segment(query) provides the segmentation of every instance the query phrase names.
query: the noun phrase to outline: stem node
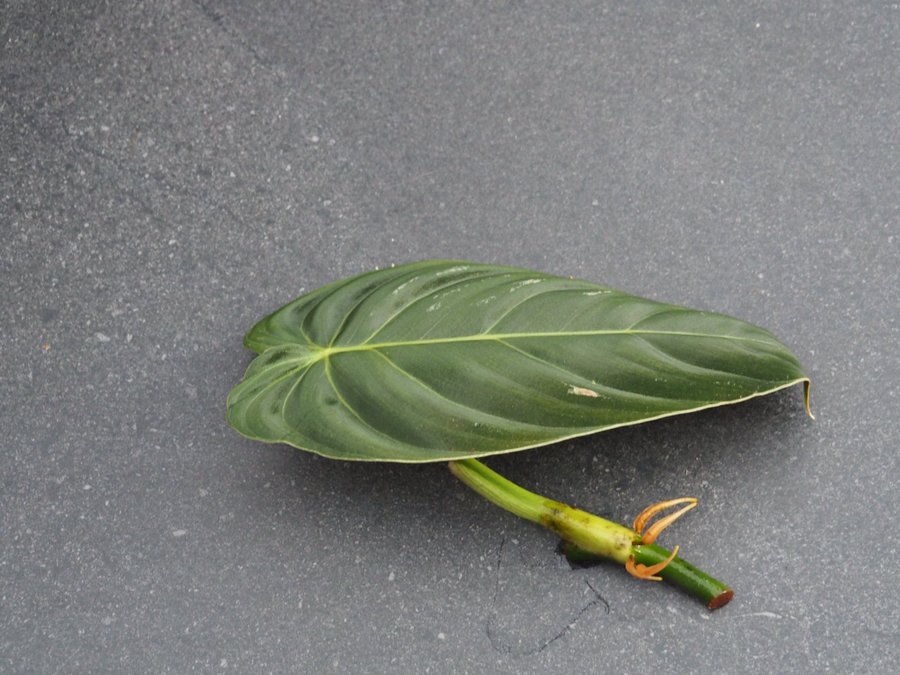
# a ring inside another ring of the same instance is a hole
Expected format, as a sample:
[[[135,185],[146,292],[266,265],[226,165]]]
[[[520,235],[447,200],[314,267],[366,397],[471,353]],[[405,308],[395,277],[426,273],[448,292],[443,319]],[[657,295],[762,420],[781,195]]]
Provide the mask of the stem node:
[[[667,582],[703,601],[710,610],[721,608],[731,600],[733,592],[729,587],[679,557],[679,546],[670,551],[655,544],[655,540],[664,529],[697,505],[697,498],[686,497],[653,504],[638,515],[631,529],[584,511],[530,492],[499,475],[474,458],[449,462],[449,467],[452,473],[470,488],[496,505],[516,515],[548,528],[564,540],[566,557],[581,564],[591,560],[610,559],[623,564],[628,572],[639,578]],[[662,518],[644,529],[654,516],[668,508],[683,505],[681,509]]]

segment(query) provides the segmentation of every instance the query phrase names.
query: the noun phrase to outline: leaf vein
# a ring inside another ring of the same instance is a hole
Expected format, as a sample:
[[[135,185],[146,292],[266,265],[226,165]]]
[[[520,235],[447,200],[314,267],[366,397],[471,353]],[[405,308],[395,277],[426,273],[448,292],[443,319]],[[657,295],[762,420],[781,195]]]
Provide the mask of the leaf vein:
[[[433,300],[436,294],[459,284],[473,281],[474,279],[481,280],[497,277],[508,276],[509,272],[505,271],[503,272],[497,272],[470,276],[445,284],[422,296],[417,296],[409,302],[401,307],[389,317],[368,337],[360,343],[361,346],[369,344],[372,340],[402,314],[418,303]]]
[[[682,401],[687,402],[695,402],[690,399],[677,399],[668,397],[664,397],[641,393],[614,387],[608,384],[599,383],[585,377],[560,365],[547,360],[501,340],[500,343],[507,347],[536,362],[539,362],[564,374],[580,380],[585,387],[593,390],[600,389],[605,391],[614,396],[628,397],[638,399],[658,400],[668,402]]]
[[[572,427],[569,425],[563,425],[559,427],[551,427],[543,425],[537,425],[506,417],[477,408],[467,403],[455,400],[438,391],[414,375],[391,359],[388,355],[378,351],[376,353],[387,361],[389,365],[397,370],[411,381],[440,399],[458,407],[473,411],[483,417],[501,421],[521,427],[526,427],[540,430],[544,430],[548,428],[584,428],[582,427]]]

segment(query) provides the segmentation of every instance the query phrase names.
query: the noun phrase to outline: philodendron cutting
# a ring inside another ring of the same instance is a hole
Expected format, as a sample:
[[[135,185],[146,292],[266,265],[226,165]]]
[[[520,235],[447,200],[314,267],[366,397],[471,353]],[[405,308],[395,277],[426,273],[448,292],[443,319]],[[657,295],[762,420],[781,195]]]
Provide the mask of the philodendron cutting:
[[[571,559],[610,559],[621,563],[637,578],[669,581],[717,609],[732,599],[731,590],[655,542],[659,532],[698,503],[693,497],[668,500],[648,507],[629,528],[524,490],[493,472],[475,458],[527,449],[597,432],[742,401],[802,383],[808,413],[809,380],[795,357],[768,331],[728,316],[655,302],[592,283],[514,268],[455,261],[424,261],[367,273],[333,283],[296,299],[254,325],[243,342],[258,355],[227,399],[227,420],[237,431],[251,439],[286,444],[334,459],[417,463],[447,461],[454,475],[487,499],[519,516],[547,526],[562,538]]]

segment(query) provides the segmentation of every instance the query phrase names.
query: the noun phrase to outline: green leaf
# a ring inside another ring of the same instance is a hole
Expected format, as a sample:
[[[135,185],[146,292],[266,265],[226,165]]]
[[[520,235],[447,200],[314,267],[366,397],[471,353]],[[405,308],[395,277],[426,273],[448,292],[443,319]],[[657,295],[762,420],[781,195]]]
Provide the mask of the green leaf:
[[[749,399],[809,381],[795,357],[768,331],[728,316],[662,304],[591,283],[519,269],[450,261],[425,261],[368,273],[334,283],[299,298],[259,322],[245,337],[245,345],[260,353],[228,396],[227,420],[241,434],[260,441],[281,442],[337,459],[412,462],[451,460],[516,451],[590,433]]]

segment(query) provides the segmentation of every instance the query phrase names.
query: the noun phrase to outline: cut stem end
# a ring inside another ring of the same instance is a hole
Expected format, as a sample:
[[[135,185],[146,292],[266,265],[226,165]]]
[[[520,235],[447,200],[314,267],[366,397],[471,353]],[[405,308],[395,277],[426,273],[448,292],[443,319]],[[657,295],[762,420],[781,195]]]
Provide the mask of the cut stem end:
[[[726,585],[678,557],[678,546],[672,552],[653,543],[664,529],[697,505],[697,499],[692,497],[664,501],[650,506],[635,519],[634,530],[586,512],[530,492],[497,474],[476,459],[466,459],[449,462],[450,471],[466,485],[496,505],[521,517],[546,527],[563,538],[563,550],[570,561],[583,565],[604,559],[620,562],[634,577],[667,582],[700,599],[711,610],[723,607],[733,598],[733,591]],[[683,507],[646,527],[649,521],[664,510],[676,506]]]

